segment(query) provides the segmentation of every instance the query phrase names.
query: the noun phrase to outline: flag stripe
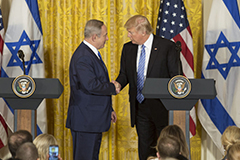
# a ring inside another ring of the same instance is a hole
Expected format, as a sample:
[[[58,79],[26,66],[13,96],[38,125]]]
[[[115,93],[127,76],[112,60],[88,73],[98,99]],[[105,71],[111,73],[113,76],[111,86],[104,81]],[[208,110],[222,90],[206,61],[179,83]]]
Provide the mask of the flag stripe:
[[[182,50],[181,52],[184,57],[191,68],[191,69],[194,68],[193,59],[193,57],[185,42],[180,34],[176,35],[173,39],[175,42],[180,41],[182,45]]]
[[[25,0],[28,6],[30,11],[32,14],[32,16],[36,23],[41,33],[42,34],[43,34],[42,32],[42,28],[40,18],[38,5],[37,0]]]
[[[228,10],[232,16],[234,20],[240,29],[240,21],[239,16],[240,18],[239,13],[237,1],[227,0],[223,0],[223,1],[228,9]]]
[[[2,141],[1,139],[0,141],[0,148],[4,147],[5,146]]]
[[[0,51],[2,55],[3,46],[4,42],[2,38],[2,36],[0,36]]]
[[[227,112],[219,101],[218,98],[216,98],[212,100],[206,99],[202,99],[201,101],[206,111],[216,127],[217,127],[221,134],[224,132],[225,128],[226,128],[231,125],[236,125],[231,117]],[[213,106],[215,107],[212,107]]]
[[[192,38],[192,33],[189,25],[187,28],[188,32],[191,36]]]
[[[192,135],[195,135],[196,133],[196,126],[194,121],[192,117],[190,115],[190,120],[189,124],[190,122],[189,126],[190,124],[190,128],[189,128]]]
[[[194,78],[194,76],[193,72],[191,68],[182,54],[180,55],[181,57],[179,58],[181,58],[183,73],[183,75],[189,78]]]
[[[210,118],[221,134],[222,134],[227,127],[232,125],[236,125],[232,118],[231,117],[225,109],[223,105],[222,105],[217,97],[213,99],[201,99],[201,102],[203,106],[208,114]],[[204,75],[202,73],[202,78],[205,79]]]
[[[193,56],[193,47],[192,38],[191,31],[188,30],[189,27],[190,29],[190,26],[188,26],[187,29],[183,30],[184,31],[180,32],[180,36],[181,35],[183,39],[186,44],[186,45],[188,48],[190,52],[187,52]],[[192,59],[193,61],[193,58]]]
[[[0,121],[3,126],[3,127],[7,134],[7,128],[8,128],[6,123],[3,117],[2,116],[1,114],[0,117]]]

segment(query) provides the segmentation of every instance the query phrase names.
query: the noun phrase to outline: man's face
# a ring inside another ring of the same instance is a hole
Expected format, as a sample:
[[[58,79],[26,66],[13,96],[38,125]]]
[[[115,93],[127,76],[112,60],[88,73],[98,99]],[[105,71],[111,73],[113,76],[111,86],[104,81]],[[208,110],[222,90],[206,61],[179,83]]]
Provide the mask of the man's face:
[[[142,41],[143,36],[142,38],[142,32],[140,31],[138,31],[134,28],[136,27],[131,27],[133,28],[127,29],[128,33],[128,37],[129,37],[133,44],[142,45],[143,44]]]
[[[100,37],[96,36],[97,46],[96,48],[99,49],[103,48],[105,44],[105,42],[109,39],[107,35],[107,28],[104,24],[101,28],[101,33]]]

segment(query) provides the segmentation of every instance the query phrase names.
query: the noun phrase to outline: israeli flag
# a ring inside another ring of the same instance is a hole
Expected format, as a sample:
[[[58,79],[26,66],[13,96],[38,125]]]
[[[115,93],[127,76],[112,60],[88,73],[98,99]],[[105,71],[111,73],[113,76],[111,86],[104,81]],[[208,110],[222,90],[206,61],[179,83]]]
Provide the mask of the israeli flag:
[[[12,0],[11,9],[10,9],[8,25],[5,36],[5,41],[2,60],[1,73],[1,77],[11,77],[13,78],[23,74],[23,64],[21,60],[18,56],[18,51],[21,50],[24,52],[25,56],[24,58],[26,67],[25,68],[26,74],[34,78],[44,78],[44,72],[43,41],[42,30],[37,0]],[[45,101],[43,101],[37,110],[37,122],[38,126],[37,131],[38,134],[46,131],[46,108]],[[5,103],[6,102],[1,98],[0,105],[1,105],[0,110],[2,114],[10,129],[13,131],[14,124],[13,117],[13,111],[9,105]],[[19,105],[24,105],[23,103]]]
[[[217,95],[216,98],[211,100],[203,99],[199,102],[198,111],[198,116],[201,123],[204,128],[213,141],[223,154],[224,152],[221,142],[221,136],[224,131],[228,126],[235,125],[240,126],[240,55],[239,46],[240,48],[240,19],[239,14],[238,5],[236,0],[213,0],[212,6],[210,14],[206,36],[202,66],[202,78],[207,78],[214,79],[216,82],[215,86],[216,86]]]

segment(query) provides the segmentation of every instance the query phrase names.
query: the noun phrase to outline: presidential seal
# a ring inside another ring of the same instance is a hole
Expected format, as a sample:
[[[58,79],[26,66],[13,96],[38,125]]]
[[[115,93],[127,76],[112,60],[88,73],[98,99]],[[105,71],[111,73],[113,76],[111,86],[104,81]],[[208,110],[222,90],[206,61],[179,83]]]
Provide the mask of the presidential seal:
[[[178,76],[175,76],[171,79],[170,80],[168,83],[168,92],[174,97],[180,99],[184,98],[189,95],[189,94],[191,90],[191,84],[189,80],[185,77],[181,75],[176,75]]]
[[[27,75],[23,75],[16,77],[13,81],[12,85],[12,89],[15,94],[16,95],[21,98],[27,98],[31,96],[35,91],[35,87],[36,88],[34,80],[29,76]]]

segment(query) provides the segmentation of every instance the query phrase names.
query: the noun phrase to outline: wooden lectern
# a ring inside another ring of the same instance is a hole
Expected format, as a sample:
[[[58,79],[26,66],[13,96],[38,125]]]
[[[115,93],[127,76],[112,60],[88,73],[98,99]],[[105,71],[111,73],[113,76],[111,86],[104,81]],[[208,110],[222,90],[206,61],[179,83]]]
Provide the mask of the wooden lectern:
[[[173,124],[173,111],[182,110],[186,111],[185,127],[185,131],[186,139],[189,147],[190,149],[189,120],[189,112],[199,99],[214,99],[216,96],[215,81],[212,79],[189,79],[189,80],[191,84],[191,90],[189,94],[184,98],[180,99],[178,99],[172,96],[169,92],[168,87],[170,79],[166,78],[147,78],[145,82],[144,87],[142,92],[145,98],[159,98],[164,105],[167,110],[169,110],[169,125]]]
[[[24,129],[30,131],[34,138],[36,135],[36,110],[44,98],[59,98],[63,91],[63,87],[59,80],[58,79],[42,78],[35,78],[33,79],[35,83],[35,90],[33,94],[29,97],[27,98],[22,98],[16,95],[13,90],[12,86],[13,84],[14,78],[0,78],[0,97],[4,98],[5,100],[8,104],[14,111],[14,131],[21,130],[19,129]]]

